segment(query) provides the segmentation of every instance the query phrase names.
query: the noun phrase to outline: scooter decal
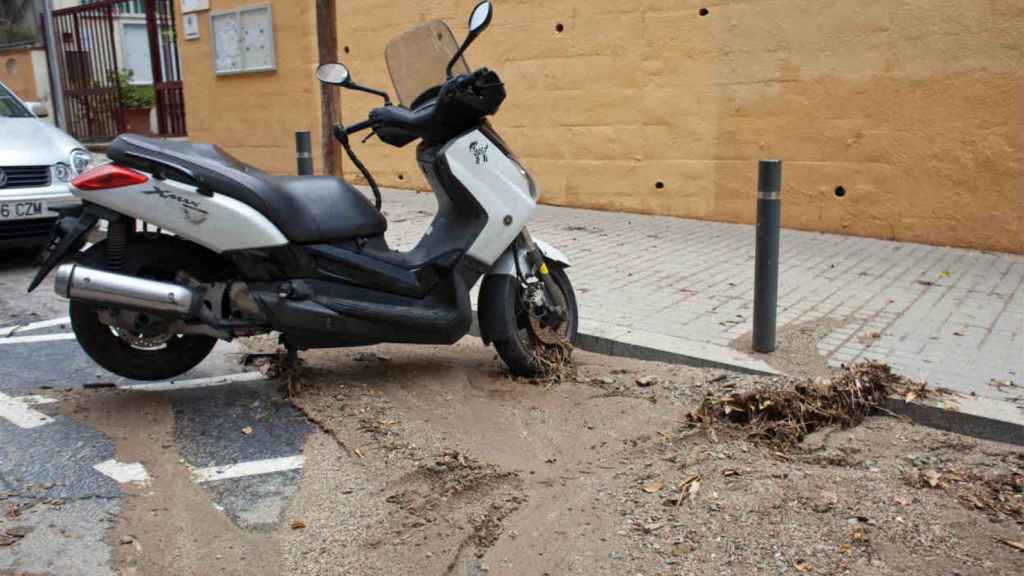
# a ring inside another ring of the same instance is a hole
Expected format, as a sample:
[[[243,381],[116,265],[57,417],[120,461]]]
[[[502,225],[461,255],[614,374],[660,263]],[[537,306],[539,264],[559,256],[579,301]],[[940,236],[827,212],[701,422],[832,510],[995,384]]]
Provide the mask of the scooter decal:
[[[160,198],[173,201],[180,205],[187,220],[191,223],[197,225],[203,223],[207,218],[209,213],[200,207],[201,205],[198,201],[187,198],[171,191],[161,189],[155,186],[153,190],[143,190],[142,193],[148,195],[158,195]]]
[[[477,166],[481,163],[481,159],[486,164],[489,160],[487,154],[489,148],[489,144],[482,145],[481,147],[477,141],[472,141],[469,146],[469,150],[474,154]]]

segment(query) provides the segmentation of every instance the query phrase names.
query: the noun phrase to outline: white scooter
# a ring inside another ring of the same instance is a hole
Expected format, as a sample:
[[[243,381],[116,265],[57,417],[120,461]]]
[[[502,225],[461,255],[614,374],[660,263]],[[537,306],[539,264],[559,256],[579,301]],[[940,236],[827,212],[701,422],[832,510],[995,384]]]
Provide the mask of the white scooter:
[[[316,72],[321,82],[385,96],[385,105],[370,112],[368,120],[346,127],[336,126],[335,134],[374,190],[376,207],[355,187],[329,176],[273,177],[235,159],[216,146],[156,140],[132,135],[120,136],[107,151],[111,161],[74,179],[73,188],[83,201],[81,207],[64,211],[30,291],[56,266],[55,292],[70,299],[71,325],[81,346],[100,366],[127,378],[150,380],[172,378],[199,364],[218,340],[278,331],[292,358],[299,349],[395,343],[452,344],[468,333],[472,319],[469,289],[483,276],[477,311],[482,339],[494,346],[514,374],[537,375],[546,352],[575,341],[579,314],[564,255],[526,232],[540,193],[534,182],[487,121],[505,99],[505,88],[496,73],[482,68],[470,74],[461,54],[491,21],[492,5],[485,0],[472,11],[467,39],[459,47],[443,22],[430,22],[402,35],[387,47],[388,66],[403,105],[392,105],[385,93],[355,84],[343,64],[325,64]],[[383,238],[388,223],[380,211],[380,193],[371,175],[352,153],[348,135],[370,129],[385,143],[399,147],[418,139],[417,159],[437,198],[438,211],[422,240],[409,252],[392,251]],[[83,250],[87,234],[101,220],[107,220],[107,239]]]

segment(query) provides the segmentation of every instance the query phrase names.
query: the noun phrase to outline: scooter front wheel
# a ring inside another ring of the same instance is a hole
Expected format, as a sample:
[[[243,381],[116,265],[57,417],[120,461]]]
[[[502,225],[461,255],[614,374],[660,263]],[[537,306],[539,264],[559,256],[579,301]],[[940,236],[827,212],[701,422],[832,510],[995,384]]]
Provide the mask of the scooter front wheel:
[[[486,308],[494,319],[490,337],[499,355],[514,375],[525,377],[542,376],[568,359],[578,334],[578,308],[574,290],[565,269],[556,263],[548,261],[547,266],[551,278],[558,289],[562,314],[555,318],[544,318],[535,313],[529,304],[527,291],[516,277],[507,275],[488,276],[482,285],[478,305],[481,310]]]

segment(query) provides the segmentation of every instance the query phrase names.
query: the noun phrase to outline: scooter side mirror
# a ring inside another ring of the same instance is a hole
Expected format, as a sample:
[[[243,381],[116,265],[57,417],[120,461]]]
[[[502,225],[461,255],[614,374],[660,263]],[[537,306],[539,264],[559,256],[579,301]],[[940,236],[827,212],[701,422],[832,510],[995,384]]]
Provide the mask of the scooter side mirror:
[[[344,64],[338,63],[326,63],[319,66],[317,70],[317,77],[321,83],[339,86],[376,95],[382,97],[386,105],[390,105],[390,99],[387,93],[383,91],[359,85],[352,80],[349,70]]]
[[[489,0],[485,0],[477,4],[470,17],[469,22],[469,30],[466,38],[459,49],[449,62],[446,71],[446,77],[451,78],[453,68],[457,62],[475,39],[488,27],[491,22],[493,14],[493,6]]]
[[[316,73],[317,77],[321,83],[343,86],[350,86],[352,83],[350,72],[344,64],[338,63],[327,63],[319,66]]]
[[[491,21],[493,12],[491,1],[485,0],[476,6],[470,17],[469,24],[469,35],[474,38],[484,31],[489,25]]]

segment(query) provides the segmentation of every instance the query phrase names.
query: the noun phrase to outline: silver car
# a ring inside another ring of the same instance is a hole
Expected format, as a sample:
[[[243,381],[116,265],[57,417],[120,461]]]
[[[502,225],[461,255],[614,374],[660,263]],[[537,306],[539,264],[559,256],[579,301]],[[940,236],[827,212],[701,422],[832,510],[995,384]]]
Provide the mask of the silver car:
[[[51,209],[77,205],[81,201],[69,191],[69,182],[90,165],[91,155],[80,143],[48,122],[38,119],[47,113],[45,106],[39,104],[27,105],[16,97],[7,87],[0,83],[0,249],[17,246],[39,245],[46,242],[57,216]]]

